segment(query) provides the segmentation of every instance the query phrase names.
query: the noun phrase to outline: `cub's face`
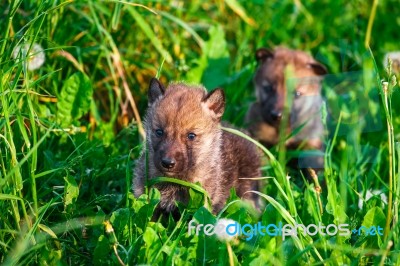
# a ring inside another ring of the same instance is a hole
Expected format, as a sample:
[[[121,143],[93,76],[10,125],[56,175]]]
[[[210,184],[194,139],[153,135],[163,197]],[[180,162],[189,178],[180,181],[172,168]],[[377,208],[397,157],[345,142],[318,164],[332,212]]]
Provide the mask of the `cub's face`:
[[[169,85],[167,89],[156,79],[152,79],[149,89],[149,109],[146,118],[147,141],[151,156],[149,158],[162,176],[171,176],[184,179],[191,171],[195,171],[197,167],[208,167],[203,165],[213,149],[214,141],[218,140],[220,135],[219,123],[224,110],[224,92],[220,89],[215,90],[207,94],[204,88],[190,86],[180,83]]]
[[[321,75],[327,74],[324,66],[316,61],[310,56],[303,52],[291,50],[284,48],[278,48],[273,51],[270,51],[264,48],[259,48],[256,53],[256,59],[259,65],[254,77],[254,83],[258,100],[260,104],[263,120],[267,123],[279,129],[283,111],[288,95],[288,89],[285,83],[285,72],[290,66],[292,70],[294,90],[290,92],[293,93],[292,113],[296,113],[300,112],[309,105],[316,101],[320,101],[320,87]]]

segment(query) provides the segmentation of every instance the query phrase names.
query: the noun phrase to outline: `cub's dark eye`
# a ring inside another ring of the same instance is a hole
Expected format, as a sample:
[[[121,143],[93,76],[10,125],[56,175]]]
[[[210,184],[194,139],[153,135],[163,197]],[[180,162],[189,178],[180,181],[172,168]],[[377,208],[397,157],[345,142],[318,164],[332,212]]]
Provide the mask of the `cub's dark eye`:
[[[298,97],[302,96],[302,93],[299,91],[295,91],[295,98],[300,98]]]
[[[156,136],[159,137],[163,136],[164,135],[164,131],[161,129],[156,129],[155,132]]]
[[[267,92],[269,92],[273,90],[273,85],[269,84],[267,84],[263,86],[263,89]]]
[[[188,133],[187,138],[190,140],[194,140],[196,136],[196,134],[192,133]]]

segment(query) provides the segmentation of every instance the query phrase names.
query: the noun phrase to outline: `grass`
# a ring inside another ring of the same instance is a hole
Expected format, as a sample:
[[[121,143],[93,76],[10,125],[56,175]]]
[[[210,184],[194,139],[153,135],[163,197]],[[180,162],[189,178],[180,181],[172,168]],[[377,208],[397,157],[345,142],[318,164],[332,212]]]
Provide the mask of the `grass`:
[[[398,49],[398,36],[400,7],[396,1],[248,1],[228,0],[216,2],[189,1],[31,1],[8,0],[0,3],[0,186],[0,263],[6,265],[42,264],[46,265],[101,264],[123,265],[150,264],[239,264],[308,265],[312,264],[399,265],[399,232],[400,162],[399,141],[400,137],[399,90],[392,80],[396,69],[385,71],[382,60],[384,53]],[[226,207],[217,217],[210,213],[204,191],[195,184],[190,184],[191,201],[188,206],[179,206],[182,216],[177,222],[170,218],[166,223],[155,222],[150,219],[160,198],[158,190],[150,189],[148,194],[135,199],[131,190],[134,163],[141,151],[143,132],[140,121],[147,104],[146,92],[150,78],[159,75],[163,83],[174,80],[202,83],[209,89],[223,86],[227,96],[227,108],[223,118],[239,127],[243,125],[244,116],[254,97],[251,81],[255,65],[253,53],[258,47],[282,45],[310,52],[330,69],[324,83],[324,95],[327,101],[329,135],[326,142],[326,164],[322,194],[312,182],[302,188],[286,178],[283,154],[276,150],[264,150],[267,159],[263,167],[266,185],[259,193],[265,200],[265,209],[259,217],[232,193]],[[255,236],[248,242],[242,236],[226,243],[214,237],[188,235],[188,223],[191,216],[203,224],[212,223],[223,217],[237,221],[241,224],[332,224],[346,223],[351,228],[378,226],[385,228],[385,236],[358,234],[329,236],[318,234],[311,236],[301,233],[296,237]],[[387,205],[379,195],[364,201],[368,192],[373,190],[388,195]],[[44,64],[33,69],[42,53],[46,56]],[[387,92],[383,90],[382,79],[388,82]],[[35,50],[38,43],[44,51]]]

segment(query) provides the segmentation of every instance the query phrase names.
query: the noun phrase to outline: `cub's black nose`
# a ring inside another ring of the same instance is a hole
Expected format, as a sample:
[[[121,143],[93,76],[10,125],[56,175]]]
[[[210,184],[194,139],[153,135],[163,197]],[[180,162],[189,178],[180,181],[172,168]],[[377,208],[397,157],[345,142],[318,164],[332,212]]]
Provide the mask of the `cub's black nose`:
[[[174,167],[175,165],[175,160],[170,158],[163,158],[161,161],[162,168],[163,167],[167,169],[170,169]]]
[[[274,110],[273,109],[270,113],[272,119],[276,121],[279,121],[282,117],[282,112]]]

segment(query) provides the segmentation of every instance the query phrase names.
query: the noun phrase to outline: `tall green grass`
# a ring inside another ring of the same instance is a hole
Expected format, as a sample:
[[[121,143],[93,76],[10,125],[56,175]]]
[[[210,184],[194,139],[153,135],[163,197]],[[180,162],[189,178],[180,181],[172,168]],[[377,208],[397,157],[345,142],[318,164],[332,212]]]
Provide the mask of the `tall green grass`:
[[[369,2],[351,1],[286,1],[274,2],[225,0],[217,3],[196,1],[28,1],[9,0],[0,3],[0,192],[0,263],[5,265],[28,264],[160,264],[272,264],[276,265],[343,264],[398,264],[400,247],[398,217],[399,179],[399,91],[392,81],[387,95],[382,91],[381,78],[391,82],[394,73],[386,73],[381,63],[384,53],[398,49],[398,20],[386,14],[400,14],[400,6],[394,1],[379,2],[368,42],[373,55],[364,46],[372,6]],[[163,81],[180,80],[202,83],[209,89],[223,86],[227,96],[227,110],[223,118],[240,127],[248,106],[254,99],[251,80],[255,65],[253,54],[257,47],[280,44],[309,51],[329,68],[331,74],[326,77],[324,88],[329,113],[326,164],[321,194],[316,184],[306,184],[304,189],[287,179],[283,156],[276,151],[263,149],[266,158],[262,173],[269,177],[259,194],[265,201],[265,209],[259,215],[232,193],[225,209],[215,217],[204,204],[206,195],[194,185],[190,189],[191,200],[188,206],[179,205],[182,215],[179,221],[155,222],[150,219],[161,196],[157,190],[150,189],[148,194],[135,199],[130,191],[135,162],[141,150],[143,135],[140,118],[147,105],[146,92],[149,79],[158,74]],[[351,235],[347,237],[300,234],[283,240],[278,237],[254,237],[250,242],[238,237],[227,244],[213,237],[187,235],[188,221],[192,217],[202,223],[213,223],[223,217],[244,223],[330,224],[347,223],[353,228],[372,225],[386,227],[386,236]],[[34,70],[30,70],[33,59],[40,55],[34,44],[40,44],[45,55],[45,64]],[[364,201],[368,190],[379,190],[390,197],[386,205],[379,195]],[[364,206],[358,208],[360,197]]]

